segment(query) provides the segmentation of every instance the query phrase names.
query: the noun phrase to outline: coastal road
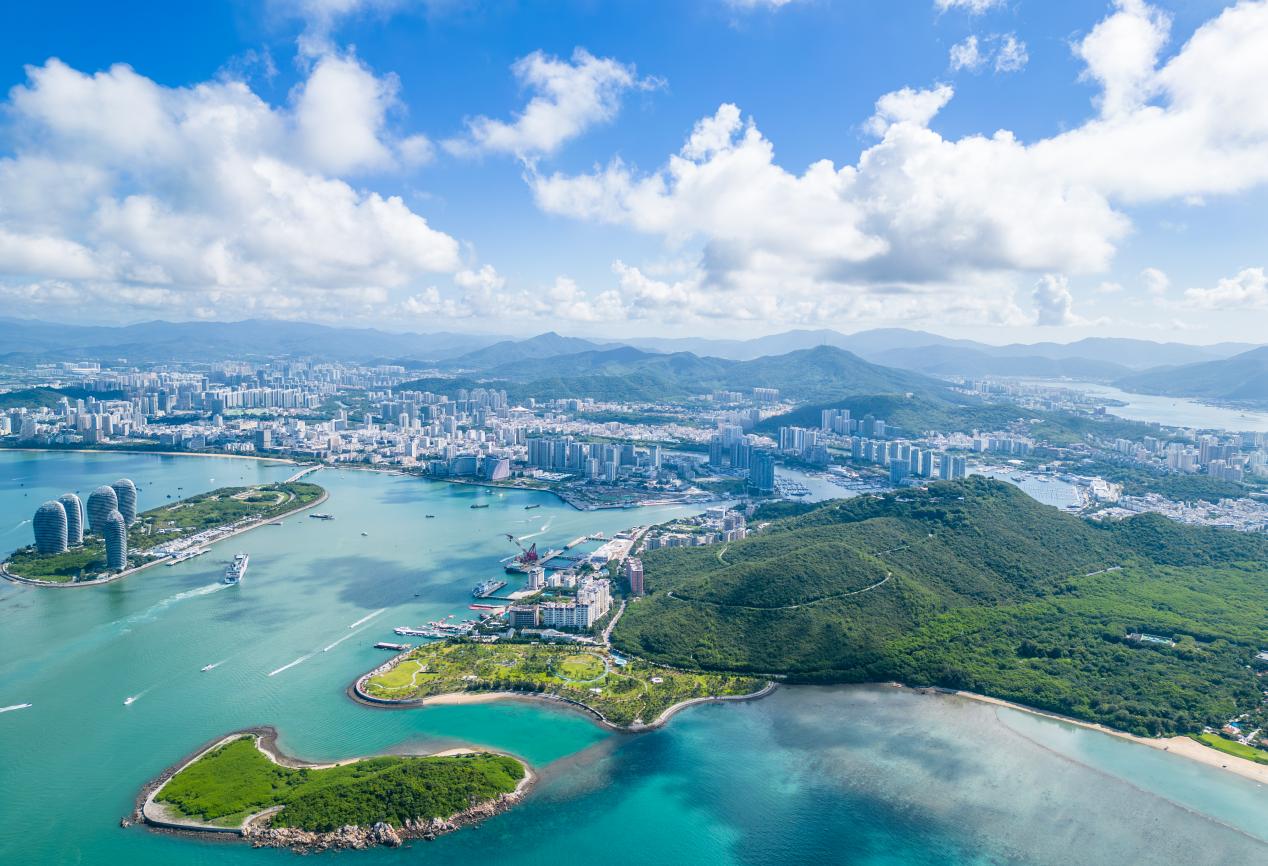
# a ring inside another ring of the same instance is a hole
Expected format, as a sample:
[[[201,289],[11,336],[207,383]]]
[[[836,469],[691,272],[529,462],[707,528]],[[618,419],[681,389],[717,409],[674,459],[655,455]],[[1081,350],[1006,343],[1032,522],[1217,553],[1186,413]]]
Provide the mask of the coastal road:
[[[605,647],[610,647],[610,635],[613,629],[621,617],[626,607],[626,603],[623,599],[618,610],[603,631],[601,639],[602,643]]]

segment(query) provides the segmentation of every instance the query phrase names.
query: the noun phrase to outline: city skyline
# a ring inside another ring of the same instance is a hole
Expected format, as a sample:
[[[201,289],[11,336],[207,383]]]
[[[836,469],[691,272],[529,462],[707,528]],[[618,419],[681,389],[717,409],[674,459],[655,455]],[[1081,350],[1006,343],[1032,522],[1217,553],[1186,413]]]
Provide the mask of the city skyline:
[[[307,2],[204,7],[175,19],[170,10],[21,9],[0,41],[6,122],[0,129],[0,289],[7,316],[82,323],[280,318],[402,331],[531,335],[550,330],[608,340],[653,335],[740,338],[822,326],[849,333],[897,325],[996,344],[1118,336],[1197,343],[1260,341],[1257,323],[1268,303],[1256,215],[1267,201],[1268,113],[1260,87],[1268,3],[1096,1],[1045,9],[1024,0],[919,0],[898,4],[832,4],[821,0],[706,2],[679,7],[420,2]]]

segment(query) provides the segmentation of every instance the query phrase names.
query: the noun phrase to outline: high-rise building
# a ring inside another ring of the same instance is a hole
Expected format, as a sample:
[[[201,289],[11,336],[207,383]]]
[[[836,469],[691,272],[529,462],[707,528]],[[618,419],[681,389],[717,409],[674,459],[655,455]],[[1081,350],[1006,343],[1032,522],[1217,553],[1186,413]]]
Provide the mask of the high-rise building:
[[[774,491],[775,469],[775,455],[769,451],[763,450],[756,450],[751,454],[748,482],[750,488],[760,493],[770,493]]]
[[[113,570],[123,570],[127,564],[128,543],[126,523],[121,513],[115,510],[105,519],[102,532],[105,540],[107,567]]]
[[[944,453],[940,456],[939,477],[945,480],[956,480],[965,478],[966,474],[966,459],[962,456],[957,456]]]
[[[546,580],[545,569],[540,566],[536,566],[529,569],[526,588],[534,591],[543,589],[546,585]]]
[[[710,437],[708,455],[708,465],[715,468],[723,465],[724,446],[723,437],[716,434]]]
[[[510,462],[509,458],[489,455],[484,458],[483,467],[483,476],[486,480],[493,481],[503,480],[510,477]]]
[[[119,503],[116,492],[112,487],[103,485],[95,489],[89,496],[87,502],[87,511],[89,526],[92,532],[99,534],[103,533],[106,520],[112,512],[117,511]]]
[[[83,544],[84,524],[84,513],[82,503],[76,494],[68,492],[59,497],[58,501],[62,504],[66,514],[67,522],[67,540],[68,546],[78,546]]]
[[[528,628],[537,627],[540,623],[539,608],[535,605],[513,605],[508,608],[508,624],[513,628]]]
[[[631,557],[626,560],[625,565],[626,576],[629,583],[631,594],[638,596],[645,595],[643,567],[641,559],[635,557]]]
[[[134,484],[130,479],[122,478],[110,485],[117,497],[117,508],[124,519],[126,525],[131,525],[137,521],[137,492]]]
[[[32,520],[36,550],[41,554],[54,554],[64,552],[67,548],[67,517],[64,507],[59,501],[51,500],[42,504],[36,511]]]

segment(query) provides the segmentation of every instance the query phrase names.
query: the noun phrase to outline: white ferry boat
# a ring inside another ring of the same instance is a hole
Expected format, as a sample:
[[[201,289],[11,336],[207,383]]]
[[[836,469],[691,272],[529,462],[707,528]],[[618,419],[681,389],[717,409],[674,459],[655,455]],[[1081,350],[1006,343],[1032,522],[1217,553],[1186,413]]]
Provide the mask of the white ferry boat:
[[[249,556],[245,553],[238,553],[226,568],[223,580],[224,584],[234,585],[238,584],[246,573],[249,561]]]
[[[484,581],[475,586],[472,591],[472,595],[477,598],[482,598],[491,595],[506,586],[507,582],[504,580],[493,578]]]

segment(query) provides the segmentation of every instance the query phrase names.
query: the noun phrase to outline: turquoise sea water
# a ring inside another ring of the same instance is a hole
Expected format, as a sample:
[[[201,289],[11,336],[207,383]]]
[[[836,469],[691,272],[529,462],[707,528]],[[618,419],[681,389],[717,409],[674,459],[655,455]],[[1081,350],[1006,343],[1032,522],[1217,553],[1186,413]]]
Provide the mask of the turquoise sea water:
[[[542,780],[522,806],[475,828],[402,849],[327,855],[351,863],[804,863],[1114,863],[1146,857],[1153,863],[1268,863],[1268,792],[1255,784],[1162,752],[1063,724],[981,704],[881,687],[783,689],[762,702],[692,707],[658,731],[638,736],[606,733],[581,715],[529,702],[387,711],[354,705],[343,693],[348,682],[386,657],[372,643],[391,638],[391,627],[465,612],[472,584],[499,573],[508,531],[555,547],[584,533],[665,519],[671,508],[581,513],[544,494],[493,491],[378,473],[323,470],[313,479],[330,489],[330,523],[299,517],[240,536],[185,564],[156,567],[105,587],[56,590],[0,584],[0,708],[30,702],[31,708],[0,713],[0,864],[233,864],[293,862],[294,854],[118,827],[142,784],[199,745],[231,729],[266,723],[279,728],[283,750],[314,761],[387,751],[431,751],[462,743],[507,750],[533,763]],[[30,527],[19,525],[45,497],[129,475],[142,487],[142,508],[168,494],[291,474],[291,467],[246,461],[128,455],[0,454],[0,547],[27,543]],[[239,549],[251,553],[251,570],[239,587],[220,588],[222,562]]]

